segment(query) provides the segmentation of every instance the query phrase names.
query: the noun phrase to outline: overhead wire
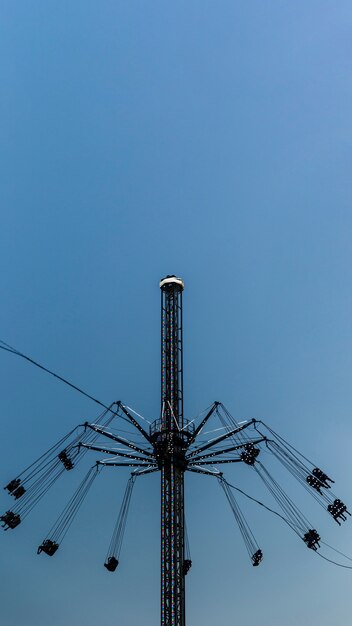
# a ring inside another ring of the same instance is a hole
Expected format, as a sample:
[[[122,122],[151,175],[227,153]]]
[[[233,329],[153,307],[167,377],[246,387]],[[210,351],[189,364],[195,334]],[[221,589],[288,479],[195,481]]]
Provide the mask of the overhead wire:
[[[279,518],[286,524],[300,537],[295,528],[291,525],[290,521],[277,511],[273,509],[259,500],[248,494],[244,491],[238,487],[230,483],[223,477],[223,481],[227,483],[228,486],[240,493],[248,499],[254,502],[266,510]],[[352,570],[352,566],[345,565],[331,559],[322,554],[319,550],[313,550],[315,553],[325,560],[339,567]],[[323,541],[320,542],[324,545],[332,550],[336,552],[348,560],[352,562],[352,558]]]
[[[262,480],[274,498],[295,527],[303,532],[312,527],[312,525],[284,491],[277,481],[273,477],[260,461],[257,461],[254,467],[255,470]]]
[[[44,371],[80,393],[81,394],[107,410],[110,411],[122,419],[127,419],[117,413],[111,409],[112,405],[108,406],[99,400],[71,382],[33,359],[8,344],[2,340],[0,340],[0,349],[6,351],[22,358],[30,363],[36,367]]]
[[[345,565],[337,562],[329,558],[322,554],[321,554],[318,550],[314,552],[320,557],[336,566],[346,569],[348,569],[352,570],[352,566]]]
[[[248,494],[243,490],[227,481],[219,470],[215,471],[210,471],[206,468],[202,468],[201,466],[196,466],[190,469],[191,472],[199,473],[218,478],[222,476],[223,480],[233,489],[240,493],[248,499],[254,502],[280,519],[294,531],[301,540],[302,537],[295,524],[294,524],[281,513],[273,509],[256,498]],[[346,566],[326,557],[319,552],[319,550],[312,550],[326,560],[337,566],[352,570],[352,566]],[[352,559],[343,553],[333,548],[324,542],[320,542],[323,544],[339,553],[342,556],[352,561]]]
[[[330,549],[344,557],[348,560],[352,562],[352,558],[348,556],[342,552],[325,542],[323,540],[321,543]]]

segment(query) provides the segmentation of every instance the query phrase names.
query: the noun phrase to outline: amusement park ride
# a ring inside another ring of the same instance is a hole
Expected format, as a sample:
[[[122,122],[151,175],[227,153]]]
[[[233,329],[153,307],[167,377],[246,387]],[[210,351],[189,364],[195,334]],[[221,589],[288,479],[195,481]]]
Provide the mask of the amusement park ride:
[[[185,626],[185,577],[192,566],[185,527],[184,496],[184,481],[186,472],[200,473],[217,479],[229,503],[243,538],[253,566],[258,567],[264,557],[234,495],[234,491],[242,491],[229,484],[218,466],[242,462],[257,474],[280,508],[280,516],[312,551],[318,552],[321,540],[319,533],[294,503],[261,460],[261,452],[265,449],[292,474],[339,525],[350,515],[345,504],[332,493],[332,479],[263,422],[255,419],[237,423],[221,402],[216,401],[196,420],[189,420],[184,417],[182,311],[183,281],[175,276],[168,276],[160,281],[161,297],[161,407],[159,419],[149,424],[142,416],[120,401],[107,406],[94,423],[85,422],[70,432],[31,465],[7,484],[5,488],[15,501],[14,506],[0,517],[4,529],[15,529],[64,472],[71,472],[89,450],[110,456],[110,460],[98,460],[88,472],[37,551],[53,557],[97,475],[104,469],[114,467],[130,467],[131,471],[104,565],[108,572],[114,572],[118,565],[133,487],[137,478],[160,471],[161,481],[161,626]],[[40,367],[45,368],[3,342],[1,348],[24,358]],[[220,424],[216,431],[205,432],[205,427],[211,418],[217,418]],[[135,432],[128,437],[124,436],[126,424]]]

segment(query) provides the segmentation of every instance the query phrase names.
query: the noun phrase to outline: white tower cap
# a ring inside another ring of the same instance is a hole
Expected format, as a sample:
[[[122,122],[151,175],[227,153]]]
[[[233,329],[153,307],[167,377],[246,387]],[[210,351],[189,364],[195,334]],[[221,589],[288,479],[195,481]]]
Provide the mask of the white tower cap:
[[[182,279],[177,277],[174,275],[168,275],[160,281],[160,288],[162,289],[165,285],[176,284],[180,286],[183,291],[184,287],[184,283]]]

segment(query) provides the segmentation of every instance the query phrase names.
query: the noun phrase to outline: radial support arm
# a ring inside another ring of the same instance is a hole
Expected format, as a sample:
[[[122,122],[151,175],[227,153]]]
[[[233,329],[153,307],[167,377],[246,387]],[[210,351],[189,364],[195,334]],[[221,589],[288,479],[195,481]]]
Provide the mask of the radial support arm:
[[[190,445],[194,442],[196,438],[203,428],[206,423],[213,414],[216,409],[220,403],[217,401],[215,401],[206,415],[200,423],[196,428],[192,436],[189,441],[189,445]]]
[[[149,435],[137,421],[130,413],[124,405],[120,402],[119,403],[119,407],[124,413],[129,420],[135,427],[144,437],[151,445],[152,442],[151,438]]]
[[[211,452],[204,455],[194,457],[194,459],[192,456],[192,462],[195,461],[200,461],[204,459],[208,459],[217,456],[238,450],[242,448],[244,448],[247,443],[251,443],[254,445],[260,443],[264,441],[267,441],[267,438],[263,436],[263,437],[251,440],[248,440],[247,442],[233,446],[225,449],[214,451],[216,452]]]
[[[142,468],[144,467],[148,468],[152,466],[151,465],[146,463],[145,464],[139,463],[113,462],[107,461],[97,461],[97,465],[102,465],[105,467],[138,467]]]
[[[214,446],[232,436],[240,432],[253,424],[254,420],[252,420],[247,423],[241,426],[239,426],[216,438],[206,444],[195,450],[185,458],[190,459],[194,457],[205,450],[210,448],[210,447]]]
[[[135,451],[139,452],[150,457],[153,457],[153,453],[147,451],[141,448],[130,442],[126,439],[115,435],[93,424],[86,423],[86,426],[96,432],[106,437],[124,445],[130,448]]]
[[[227,463],[234,463],[243,462],[241,458],[237,457],[238,458],[230,459],[221,459],[202,461],[198,461],[196,462],[201,464],[199,465],[215,465]],[[191,465],[188,467],[190,468],[193,466]]]
[[[188,467],[187,471],[189,471],[195,473],[216,477],[222,476],[222,472],[218,470],[214,469],[213,471],[205,469],[202,469],[204,468],[199,466],[195,466],[193,467]]]
[[[132,474],[136,474],[137,476],[146,475],[144,474],[154,473],[159,471],[159,468],[157,467],[148,466],[146,469],[141,469],[133,470]]]
[[[131,453],[130,454],[102,447],[83,443],[78,444],[78,446],[83,447],[90,450],[100,452],[106,454],[110,454],[116,456],[127,458],[132,460],[150,462],[148,457],[144,457],[135,455]]]

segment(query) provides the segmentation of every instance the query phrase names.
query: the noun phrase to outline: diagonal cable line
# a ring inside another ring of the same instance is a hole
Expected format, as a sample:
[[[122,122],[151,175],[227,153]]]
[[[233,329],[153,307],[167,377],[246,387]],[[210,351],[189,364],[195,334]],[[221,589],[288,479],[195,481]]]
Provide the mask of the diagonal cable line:
[[[111,412],[115,415],[120,417],[121,419],[125,419],[110,407],[105,404],[98,399],[88,393],[68,380],[36,361],[32,358],[6,343],[2,340],[0,340],[0,349],[6,351],[22,358],[30,363],[36,367],[44,371],[62,382],[102,407]]]

